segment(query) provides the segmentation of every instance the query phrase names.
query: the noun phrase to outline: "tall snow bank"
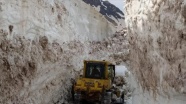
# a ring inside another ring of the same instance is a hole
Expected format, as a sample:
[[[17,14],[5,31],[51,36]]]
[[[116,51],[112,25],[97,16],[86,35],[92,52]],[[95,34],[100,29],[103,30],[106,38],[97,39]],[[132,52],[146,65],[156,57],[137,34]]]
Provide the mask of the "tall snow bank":
[[[18,34],[30,39],[33,39],[39,35],[43,35],[47,36],[50,40],[49,41],[55,40],[57,39],[61,41],[62,42],[66,42],[74,40],[79,40],[83,41],[92,40],[100,40],[113,34],[115,30],[112,25],[108,23],[106,19],[103,16],[80,0],[34,0],[30,1],[20,0],[16,1],[6,0],[1,0],[0,7],[1,5],[0,20],[0,24],[1,22],[0,28],[10,32],[9,36],[10,37],[15,34],[18,35]],[[9,27],[10,26],[12,26],[12,31],[11,33]]]
[[[128,29],[128,33],[130,46],[130,53],[131,69],[134,73],[143,90],[152,91],[155,98],[157,94],[159,95],[162,93],[167,96],[164,98],[170,98],[175,97],[183,101],[183,98],[179,98],[186,93],[186,0],[125,0],[125,9],[126,19],[125,21]],[[135,103],[138,104],[145,104],[145,102]],[[183,102],[178,102],[175,104],[183,104]],[[168,103],[160,103],[161,104],[166,104]],[[147,101],[147,104],[151,103]]]
[[[0,104],[25,104],[23,103],[31,104],[48,104],[57,103],[60,98],[64,104],[68,96],[71,84],[71,78],[75,78],[83,64],[82,65],[83,60],[89,57],[89,41],[97,41],[109,36],[113,33],[115,29],[112,25],[108,23],[106,19],[101,16],[98,12],[92,9],[80,0],[1,0],[0,3],[0,93]]]

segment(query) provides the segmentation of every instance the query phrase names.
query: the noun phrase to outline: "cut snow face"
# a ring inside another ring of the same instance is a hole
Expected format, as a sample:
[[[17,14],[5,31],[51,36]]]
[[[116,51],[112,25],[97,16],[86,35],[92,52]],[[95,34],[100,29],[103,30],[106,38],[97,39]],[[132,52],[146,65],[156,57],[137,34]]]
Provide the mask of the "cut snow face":
[[[185,97],[186,99],[186,0],[126,0],[125,4],[126,24],[127,26],[130,46],[130,57],[129,55],[130,63],[130,69],[134,74],[138,86],[136,88],[133,101],[134,104],[186,104]]]
[[[107,21],[102,15],[82,1],[80,0],[10,0],[0,0],[0,104],[14,104],[51,104],[55,103],[60,99],[64,103],[68,97],[69,90],[69,86],[71,86],[71,78],[75,78],[75,77],[81,69],[83,64],[82,63],[84,59],[93,58],[98,59],[98,55],[92,55],[91,57],[89,53],[91,49],[89,41],[97,41],[102,40],[110,35],[113,35],[115,29],[112,24]],[[100,58],[104,56],[100,56]]]

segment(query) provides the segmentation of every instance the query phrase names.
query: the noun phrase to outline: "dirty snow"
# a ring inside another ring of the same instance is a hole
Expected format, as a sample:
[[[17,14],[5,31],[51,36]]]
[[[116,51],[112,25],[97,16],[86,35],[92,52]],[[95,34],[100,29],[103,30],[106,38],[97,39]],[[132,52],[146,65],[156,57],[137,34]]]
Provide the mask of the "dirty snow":
[[[60,98],[62,102],[66,102],[69,97],[70,88],[71,84],[71,79],[76,78],[83,65],[82,63],[84,59],[91,58],[89,54],[91,50],[90,46],[92,45],[91,41],[98,41],[102,40],[106,37],[112,36],[115,31],[115,27],[111,24],[97,12],[80,0],[33,0],[29,1],[21,0],[1,0],[0,3],[0,73],[0,104],[25,104],[23,103],[31,104],[50,104],[57,103]],[[91,56],[95,58],[98,56]]]
[[[127,26],[129,43],[130,43],[130,69],[133,73],[134,79],[133,79],[136,84],[133,83],[135,90],[132,96],[132,100],[133,104],[185,104],[186,82],[186,59],[185,55],[186,51],[186,24],[186,3],[185,5],[186,0],[125,0],[125,16],[126,14],[125,21]]]

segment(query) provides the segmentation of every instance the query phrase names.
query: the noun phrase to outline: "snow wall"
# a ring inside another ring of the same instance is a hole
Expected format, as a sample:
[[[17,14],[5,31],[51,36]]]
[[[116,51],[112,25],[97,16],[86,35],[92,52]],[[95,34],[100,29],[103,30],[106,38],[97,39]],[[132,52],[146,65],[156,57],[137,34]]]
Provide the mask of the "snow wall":
[[[135,89],[133,95],[133,104],[185,104],[186,90],[186,0],[125,0],[125,16],[126,14],[125,21],[127,26],[129,43],[130,45],[130,69],[135,77],[133,79],[136,84],[133,83]],[[136,82],[134,79],[137,79]]]
[[[60,102],[63,103],[69,98],[70,87],[71,85],[71,79],[78,75],[78,71],[82,68],[83,63],[82,63],[84,59],[100,59],[100,57],[90,56],[89,52],[93,42],[89,47],[90,41],[94,41],[103,40],[103,38],[110,36],[115,32],[114,26],[107,22],[107,20],[95,10],[80,0],[0,0],[0,104],[51,104]]]

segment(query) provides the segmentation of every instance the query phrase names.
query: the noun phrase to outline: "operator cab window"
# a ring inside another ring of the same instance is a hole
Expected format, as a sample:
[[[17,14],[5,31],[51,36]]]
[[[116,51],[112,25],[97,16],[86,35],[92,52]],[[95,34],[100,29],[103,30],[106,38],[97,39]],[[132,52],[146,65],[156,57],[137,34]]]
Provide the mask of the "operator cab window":
[[[86,78],[90,78],[103,79],[104,77],[105,64],[103,63],[89,62],[87,62],[86,65],[86,71],[85,76]]]
[[[115,75],[115,66],[113,65],[109,65],[108,68],[108,77],[112,79],[112,82]]]

